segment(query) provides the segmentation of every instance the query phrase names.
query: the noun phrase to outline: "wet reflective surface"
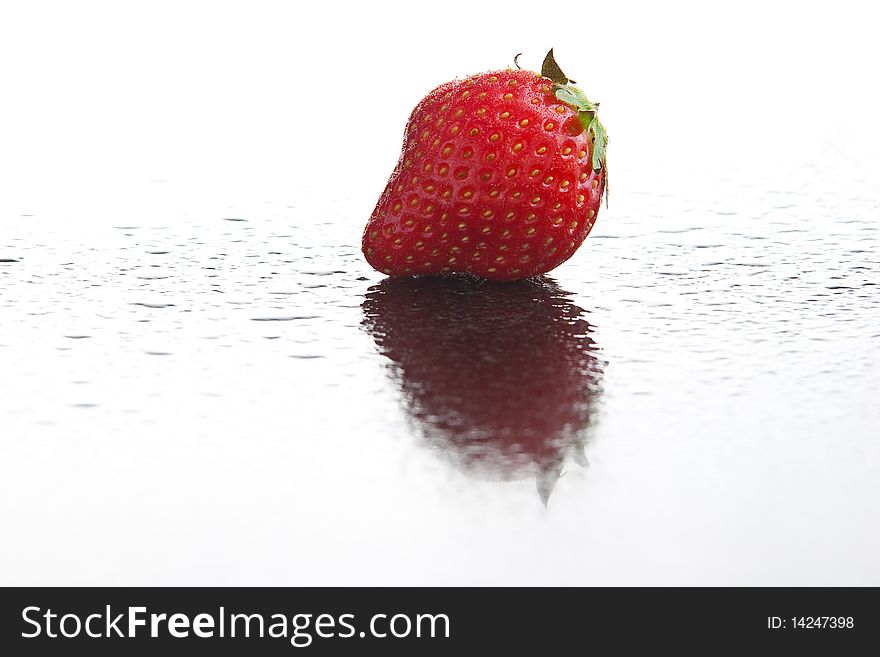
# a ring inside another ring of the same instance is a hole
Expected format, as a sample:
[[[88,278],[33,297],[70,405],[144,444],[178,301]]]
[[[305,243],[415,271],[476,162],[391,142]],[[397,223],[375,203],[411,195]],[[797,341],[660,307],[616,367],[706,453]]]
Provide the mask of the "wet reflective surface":
[[[578,256],[545,279],[505,286],[462,280],[386,280],[361,261],[356,199],[304,221],[295,199],[214,208],[198,220],[178,213],[189,190],[158,182],[143,188],[160,207],[151,223],[97,222],[79,227],[40,217],[13,217],[4,224],[0,340],[0,417],[3,425],[2,508],[6,582],[220,583],[693,583],[876,582],[880,357],[876,205],[864,186],[815,200],[809,168],[774,183],[720,183],[708,197],[657,195],[620,173],[612,205]]]
[[[156,8],[138,15],[78,4],[51,14],[24,4],[0,24],[0,49],[8,66],[0,145],[0,584],[408,584],[577,584],[880,585],[880,169],[875,74],[874,24],[846,8],[800,7],[796,26],[788,9],[766,6],[704,12],[695,31],[692,9],[644,8],[601,7],[603,30],[558,35],[554,44],[534,44],[533,6],[468,5],[430,18],[437,34],[459,34],[461,11],[494,29],[442,55],[419,32],[375,20],[373,5],[319,6],[305,22],[296,8]],[[517,51],[529,67],[552,45],[563,68],[600,101],[609,135],[610,199],[581,251],[547,278],[505,287],[469,281],[388,281],[359,255],[361,231],[396,160],[407,112],[427,90],[453,75],[507,64]],[[340,84],[317,109],[290,80],[292,67],[310,64],[317,51]],[[373,74],[393,61],[395,84],[377,88]]]

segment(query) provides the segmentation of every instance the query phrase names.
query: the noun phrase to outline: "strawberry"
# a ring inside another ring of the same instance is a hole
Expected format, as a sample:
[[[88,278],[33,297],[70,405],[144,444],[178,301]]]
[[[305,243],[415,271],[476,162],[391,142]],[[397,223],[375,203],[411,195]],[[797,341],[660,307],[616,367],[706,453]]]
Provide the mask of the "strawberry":
[[[388,278],[369,289],[362,306],[363,325],[389,362],[391,378],[400,386],[405,409],[423,438],[467,472],[506,480],[536,476],[540,498],[545,502],[569,458],[583,465],[586,434],[598,397],[603,366],[583,312],[549,277],[503,284],[460,275],[440,278]]]
[[[491,279],[510,280],[546,273],[571,257],[589,233],[595,221],[608,178],[605,157],[607,135],[597,116],[597,107],[561,71],[550,50],[539,75],[525,70],[506,70],[475,75],[441,85],[427,95],[414,109],[407,124],[401,156],[364,230],[362,246],[367,261],[379,271],[394,276],[467,272]]]

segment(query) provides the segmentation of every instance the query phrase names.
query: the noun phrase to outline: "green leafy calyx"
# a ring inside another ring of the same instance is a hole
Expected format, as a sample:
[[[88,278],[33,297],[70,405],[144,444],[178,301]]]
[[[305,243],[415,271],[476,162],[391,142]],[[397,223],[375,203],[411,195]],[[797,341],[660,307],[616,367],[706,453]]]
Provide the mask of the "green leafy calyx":
[[[556,98],[576,110],[583,127],[588,133],[592,146],[592,159],[591,164],[594,171],[604,171],[607,187],[607,174],[606,151],[608,140],[607,134],[604,127],[597,117],[599,103],[592,103],[586,96],[583,91],[574,85],[574,81],[568,78],[561,69],[555,60],[552,48],[546,56],[542,65],[541,75],[553,82],[553,91]]]

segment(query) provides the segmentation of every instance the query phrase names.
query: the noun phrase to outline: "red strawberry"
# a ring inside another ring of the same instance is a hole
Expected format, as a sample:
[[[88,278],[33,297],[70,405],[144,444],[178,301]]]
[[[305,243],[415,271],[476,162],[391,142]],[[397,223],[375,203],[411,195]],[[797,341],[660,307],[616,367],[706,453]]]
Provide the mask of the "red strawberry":
[[[560,70],[549,51],[540,75],[520,69],[479,74],[439,86],[415,107],[407,124],[401,156],[365,228],[362,247],[367,260],[374,268],[392,276],[468,272],[490,279],[512,280],[545,273],[570,258],[593,227],[607,180],[605,153],[607,135],[596,114],[597,108]]]
[[[369,290],[362,305],[365,329],[372,335],[381,353],[390,360],[392,379],[400,386],[405,408],[425,440],[466,471],[493,478],[512,479],[535,475],[540,496],[545,503],[568,458],[584,465],[583,451],[587,429],[599,395],[603,364],[597,357],[591,327],[580,308],[548,277],[505,284],[458,276],[420,280],[409,278],[387,278]]]

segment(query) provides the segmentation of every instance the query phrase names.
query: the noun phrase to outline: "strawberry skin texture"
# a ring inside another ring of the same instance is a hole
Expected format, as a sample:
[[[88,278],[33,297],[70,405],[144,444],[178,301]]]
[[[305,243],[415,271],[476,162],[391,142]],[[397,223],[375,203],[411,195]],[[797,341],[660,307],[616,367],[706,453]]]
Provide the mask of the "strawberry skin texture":
[[[364,230],[362,248],[369,265],[390,276],[468,272],[488,279],[514,280],[546,273],[570,258],[590,232],[596,220],[605,186],[605,169],[592,166],[593,142],[576,109],[556,98],[552,80],[526,70],[507,70],[481,74],[441,85],[426,96],[413,111],[407,124],[401,156]]]

